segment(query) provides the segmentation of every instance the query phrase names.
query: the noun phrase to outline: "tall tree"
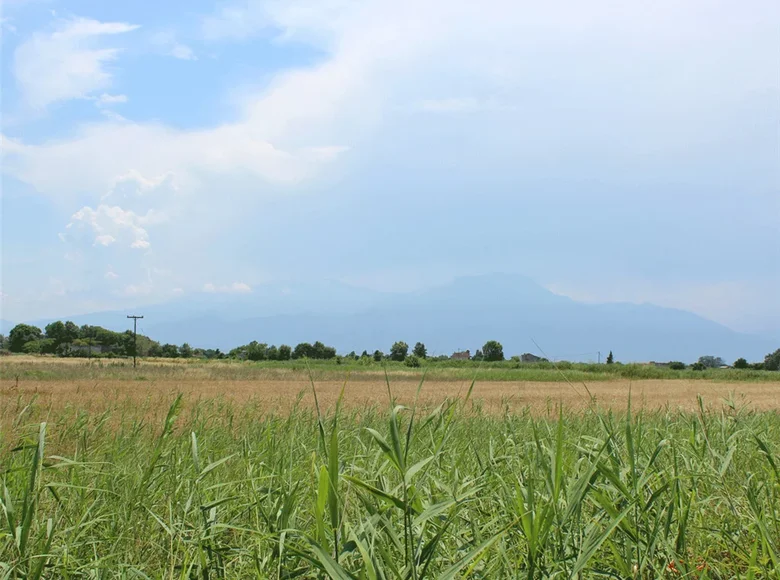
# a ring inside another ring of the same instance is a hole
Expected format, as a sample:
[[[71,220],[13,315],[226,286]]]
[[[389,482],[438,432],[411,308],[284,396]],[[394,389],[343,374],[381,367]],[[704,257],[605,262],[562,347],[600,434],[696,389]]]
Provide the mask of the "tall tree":
[[[778,349],[772,353],[767,354],[765,358],[764,364],[764,368],[767,370],[777,371],[780,370],[780,349]]]
[[[180,356],[183,358],[191,358],[193,355],[193,350],[191,346],[187,343],[186,342],[179,348]]]
[[[423,359],[427,358],[427,350],[424,344],[418,341],[414,346],[412,354],[417,357]]]
[[[486,342],[482,349],[483,356],[485,361],[491,362],[504,360],[503,346],[498,341],[492,340]]]
[[[390,352],[390,356],[391,360],[396,361],[403,362],[408,354],[408,344],[402,341],[396,341],[392,346]]]
[[[23,324],[17,324],[10,332],[8,338],[8,349],[12,352],[22,352],[24,344],[29,342],[38,340],[42,338],[42,332],[40,328],[34,326]]]
[[[606,360],[606,364],[612,364],[614,363],[614,359],[612,351],[609,351],[609,353]]]
[[[698,362],[706,368],[717,368],[724,365],[723,359],[715,356],[707,355],[708,356],[703,356],[698,359]]]
[[[284,344],[279,346],[278,353],[278,360],[290,360],[292,354],[292,350],[290,346]]]

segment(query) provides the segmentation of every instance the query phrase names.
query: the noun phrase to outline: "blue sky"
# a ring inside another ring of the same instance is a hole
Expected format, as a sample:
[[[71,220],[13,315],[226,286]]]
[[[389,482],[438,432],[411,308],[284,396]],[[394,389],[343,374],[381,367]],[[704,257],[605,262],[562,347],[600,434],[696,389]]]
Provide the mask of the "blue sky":
[[[135,306],[205,292],[245,293],[268,281],[334,279],[381,290],[411,290],[468,274],[501,271],[527,274],[552,290],[582,300],[647,302],[688,309],[740,330],[780,336],[780,74],[780,5],[772,1],[724,2],[560,2],[342,1],[338,0],[113,2],[50,0],[5,0],[2,4],[2,318],[20,320]]]

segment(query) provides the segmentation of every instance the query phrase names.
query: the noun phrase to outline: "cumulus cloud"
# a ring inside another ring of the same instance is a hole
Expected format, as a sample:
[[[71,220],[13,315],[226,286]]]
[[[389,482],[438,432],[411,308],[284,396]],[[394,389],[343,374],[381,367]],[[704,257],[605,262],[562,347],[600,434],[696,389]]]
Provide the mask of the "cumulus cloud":
[[[108,246],[122,239],[130,248],[145,249],[150,247],[149,237],[147,227],[162,223],[167,219],[165,215],[154,210],[150,210],[144,215],[138,215],[132,211],[116,206],[102,204],[94,208],[86,206],[74,213],[66,227],[67,230],[75,230],[81,228],[85,228],[94,233],[94,245]]]
[[[120,276],[111,270],[109,270],[104,274],[104,278],[111,280],[116,279]]]
[[[68,20],[59,20],[52,31],[34,33],[30,39],[19,45],[14,54],[13,69],[14,76],[25,101],[34,108],[43,109],[56,102],[79,98],[85,98],[97,91],[106,89],[112,85],[112,75],[106,66],[118,57],[119,48],[105,46],[105,38],[135,30],[138,26],[120,22],[104,22],[83,18],[75,18]]]
[[[232,284],[226,285],[216,285],[212,283],[206,283],[203,287],[203,292],[210,293],[248,293],[252,291],[251,287],[247,284],[242,282],[233,282]]]

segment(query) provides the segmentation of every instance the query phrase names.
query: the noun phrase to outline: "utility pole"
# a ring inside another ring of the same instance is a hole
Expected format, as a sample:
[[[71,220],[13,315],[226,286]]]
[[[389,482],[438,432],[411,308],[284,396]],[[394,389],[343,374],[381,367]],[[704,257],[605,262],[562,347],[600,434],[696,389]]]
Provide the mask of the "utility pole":
[[[602,352],[598,351],[598,364],[600,364],[601,353]]]
[[[133,356],[133,360],[134,368],[136,368],[137,344],[137,320],[145,318],[143,316],[129,315],[126,317],[129,319],[133,319],[134,323],[133,335],[134,341]]]

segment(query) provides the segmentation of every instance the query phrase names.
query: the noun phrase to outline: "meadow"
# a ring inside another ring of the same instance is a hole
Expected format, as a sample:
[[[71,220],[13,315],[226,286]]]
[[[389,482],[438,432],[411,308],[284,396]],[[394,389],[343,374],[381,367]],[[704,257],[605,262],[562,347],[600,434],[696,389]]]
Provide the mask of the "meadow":
[[[0,392],[0,578],[407,578],[779,578],[780,570],[780,423],[774,382],[680,379],[528,382],[479,377],[427,376],[398,367],[378,377],[311,368],[311,372],[256,365],[215,366],[173,363],[156,368],[20,360],[13,366],[3,359]],[[535,403],[510,398],[523,384],[536,394]],[[649,383],[665,392],[669,400],[640,395]],[[620,391],[622,397],[608,402],[601,388]],[[503,398],[489,399],[490,389],[505,389]],[[268,388],[268,398],[253,395],[252,389]],[[752,399],[771,392],[760,406]]]

